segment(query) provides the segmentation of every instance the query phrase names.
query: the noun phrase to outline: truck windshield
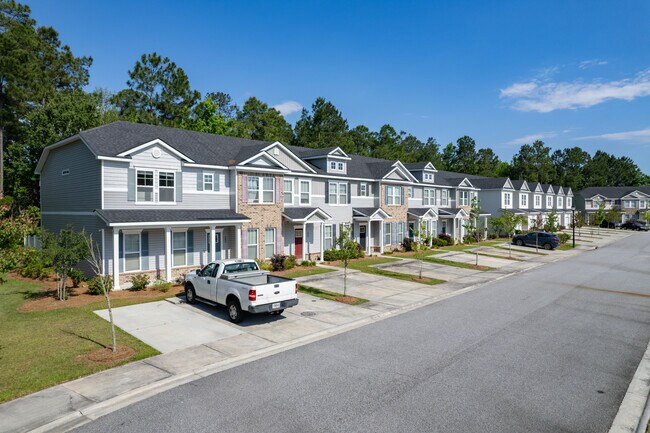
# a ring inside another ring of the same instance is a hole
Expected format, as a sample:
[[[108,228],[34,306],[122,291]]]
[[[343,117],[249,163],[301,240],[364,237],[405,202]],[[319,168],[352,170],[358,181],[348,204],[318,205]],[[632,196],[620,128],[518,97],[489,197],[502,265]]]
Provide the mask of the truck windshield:
[[[256,262],[245,262],[243,263],[234,263],[225,265],[224,272],[223,270],[223,274],[244,272],[260,270],[259,269]]]

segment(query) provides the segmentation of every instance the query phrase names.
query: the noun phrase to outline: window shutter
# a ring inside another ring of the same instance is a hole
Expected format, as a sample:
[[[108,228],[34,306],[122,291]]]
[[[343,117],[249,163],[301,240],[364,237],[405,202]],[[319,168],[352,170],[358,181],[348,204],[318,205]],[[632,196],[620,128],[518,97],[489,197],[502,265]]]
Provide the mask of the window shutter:
[[[189,266],[194,265],[194,231],[190,229],[191,230],[188,230],[186,234],[187,238],[187,265]]]
[[[347,190],[347,204],[351,204],[351,185],[352,184],[348,183]]]
[[[248,201],[248,189],[247,185],[248,177],[246,174],[241,177],[242,181],[242,202],[247,203]]]
[[[213,190],[216,191],[220,191],[220,184],[221,174],[217,173],[215,173],[213,179]]]
[[[124,241],[123,234],[120,230],[119,235],[119,272],[124,272],[124,259],[123,261],[124,255],[123,253],[124,249]]]
[[[384,189],[385,193],[385,197],[383,198],[385,198],[384,202],[387,206],[388,204],[388,189],[386,185]]]
[[[400,186],[401,196],[401,203],[399,204],[403,205],[405,204],[404,197],[404,191],[405,187],[403,185],[401,188]]]
[[[246,259],[248,256],[248,250],[247,233],[247,229],[242,229],[241,232],[242,239],[241,240],[241,258]],[[246,176],[241,177],[246,179]]]
[[[278,178],[274,178],[275,190],[275,203],[278,204],[282,203],[283,201],[283,197],[280,196],[280,183],[278,180]]]
[[[147,231],[143,231],[140,236],[141,248],[141,270],[149,270],[149,237]]]
[[[329,203],[329,183],[327,180],[325,183],[325,203]]]
[[[182,189],[182,171],[178,171],[177,173],[176,171],[175,182],[175,186],[176,202],[182,202],[182,194],[183,196]]]
[[[336,224],[332,224],[332,245],[333,247],[337,245],[337,226]]]
[[[282,236],[281,229],[282,228],[276,228],[275,230],[276,238],[275,242],[276,244],[275,249],[275,253],[278,254],[282,254],[283,250]]]
[[[203,185],[204,175],[203,170],[199,170],[197,174],[197,188],[196,186],[197,191],[203,191]]]
[[[127,192],[127,200],[130,201],[135,201],[136,199],[136,170],[131,168],[128,169]]]
[[[397,244],[396,243],[397,234],[396,231],[397,223],[391,223],[391,245]]]

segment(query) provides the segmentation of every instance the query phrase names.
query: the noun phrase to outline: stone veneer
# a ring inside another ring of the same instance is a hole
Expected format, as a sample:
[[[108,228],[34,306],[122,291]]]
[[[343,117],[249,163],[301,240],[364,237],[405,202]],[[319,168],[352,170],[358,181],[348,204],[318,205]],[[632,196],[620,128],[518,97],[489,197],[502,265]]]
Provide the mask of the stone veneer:
[[[243,189],[242,182],[243,176],[269,176],[268,174],[251,172],[237,174],[237,183],[238,213],[242,214],[250,218],[251,222],[242,224],[242,229],[255,228],[259,230],[258,235],[258,257],[263,257],[263,250],[265,243],[265,228],[275,228],[283,239],[282,222],[282,212],[284,207],[283,192],[283,176],[274,176],[276,185],[279,185],[279,197],[276,195],[274,204],[253,204],[243,201]],[[243,241],[241,244],[242,251],[247,247]]]
[[[407,223],[407,230],[408,228],[408,194],[406,188],[409,186],[401,185],[403,189],[404,203],[401,205],[387,205],[385,202],[385,192],[386,184],[380,184],[380,207],[391,216],[391,217],[381,223],[402,222]],[[384,246],[384,250],[392,250],[396,248],[401,248],[401,240],[397,243],[390,246]],[[381,239],[382,244],[385,239]]]
[[[144,274],[149,276],[151,284],[157,280],[165,280],[165,268],[161,268],[161,269],[120,273],[119,281],[120,285],[122,285],[130,282],[131,277],[138,275]],[[183,276],[187,273],[191,271],[200,267],[200,265],[177,267],[172,268],[172,283],[179,277]]]

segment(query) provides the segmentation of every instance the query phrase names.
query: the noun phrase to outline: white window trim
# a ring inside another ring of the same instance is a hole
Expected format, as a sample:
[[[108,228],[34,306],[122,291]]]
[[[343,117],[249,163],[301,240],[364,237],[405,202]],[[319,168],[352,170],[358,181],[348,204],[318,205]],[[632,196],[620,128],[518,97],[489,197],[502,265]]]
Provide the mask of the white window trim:
[[[273,255],[279,253],[276,251],[277,245],[276,241],[277,233],[277,228],[273,227],[267,227],[263,230],[265,230],[265,238],[264,251],[265,259],[269,259],[272,257],[270,256],[266,257],[266,246],[272,243],[273,245]],[[268,242],[267,235],[266,237],[268,229],[273,231],[273,235],[272,242]],[[258,244],[259,242],[259,238],[258,239]],[[259,236],[259,232],[258,235]]]
[[[546,199],[546,208],[552,208],[553,206],[553,197],[551,196],[547,196]]]
[[[436,193],[435,189],[431,188],[424,188],[423,190],[422,201],[423,205],[430,206],[434,206],[436,203]],[[429,197],[427,197],[427,192],[430,192]]]
[[[153,204],[157,203],[156,202],[156,186],[157,174],[156,170],[152,169],[141,169],[137,168],[139,169],[135,169],[135,203]],[[151,188],[152,194],[152,201],[138,200],[138,190],[140,186],[138,184],[138,176],[140,172],[152,172],[152,186],[141,186],[144,188]]]
[[[392,237],[391,227],[392,227],[391,223],[386,223],[385,221],[384,226],[384,239],[381,241],[384,242],[384,247],[392,245],[391,243]],[[388,243],[385,242],[388,237]]]
[[[334,247],[334,243],[333,228],[332,230],[333,225],[331,224],[325,224],[323,227],[323,249],[325,250],[330,249]],[[329,227],[330,231],[329,237],[326,234],[326,229]],[[329,239],[330,246],[328,249],[326,246],[326,241]]]
[[[287,177],[283,178],[283,204],[286,205],[294,205],[295,199],[295,178],[292,178]],[[291,202],[287,203],[285,200],[285,195],[287,192],[284,183],[286,182],[290,182],[291,184],[291,195],[290,193],[291,198]]]
[[[187,266],[188,240],[187,231],[189,230],[186,228],[174,228],[173,230],[172,228],[171,245],[171,256],[172,268],[186,267]],[[173,234],[176,233],[182,233],[180,232],[185,233],[185,255],[184,253],[185,263],[182,265],[174,265],[174,251],[175,251],[174,247]]]
[[[345,163],[341,162],[337,162],[337,171],[344,172],[345,170]]]
[[[459,190],[458,193],[458,200],[459,206],[469,206],[470,204],[470,191],[466,190]],[[465,193],[467,195],[466,199],[462,197]]]
[[[203,193],[212,194],[220,192],[220,184],[219,186],[220,179],[220,175],[215,172],[203,172],[202,177],[203,175],[202,184],[203,188],[202,191],[196,191],[199,193]],[[205,176],[212,176],[212,189],[206,189]]]
[[[142,241],[141,234],[142,230],[122,230],[123,239],[122,252],[122,268],[124,271],[124,273],[131,272],[140,272],[142,266],[141,262],[142,256]],[[138,257],[138,269],[131,270],[127,271],[126,268],[126,235],[138,235],[139,240],[138,242],[139,246]]]
[[[533,204],[534,209],[541,209],[543,204],[542,195],[538,194],[535,194],[534,197],[534,206]],[[539,199],[539,204],[537,204],[537,199]]]
[[[564,204],[563,197],[557,197],[557,208],[561,209],[564,208]]]
[[[520,201],[520,207],[523,208],[528,208],[528,194],[526,193],[520,193],[519,197]],[[525,204],[524,202],[525,200]]]
[[[359,196],[362,197],[366,197],[368,196],[367,189],[367,183],[363,182],[361,182],[359,188]]]
[[[328,185],[327,198],[329,202],[328,204],[332,206],[347,206],[348,204],[349,186],[348,182],[328,181]],[[346,203],[340,203],[340,185],[346,185]],[[336,185],[336,201],[334,204],[331,200],[332,190],[331,186]]]
[[[401,206],[404,204],[401,202],[403,191],[403,186],[395,185],[386,185],[386,191],[384,199],[386,200],[386,206]],[[392,198],[393,203],[388,202],[387,198]],[[394,194],[388,194],[389,188]]]
[[[506,209],[511,209],[512,207],[512,193],[508,192],[504,192],[503,195],[503,208]]]
[[[276,200],[275,193],[275,182],[276,180],[274,176],[248,176],[247,181],[248,183],[253,178],[258,178],[258,201],[251,201],[250,189],[247,183],[248,193],[248,204],[261,204],[266,205],[275,204]],[[269,202],[264,201],[264,192],[269,190],[264,189],[264,178],[269,178],[273,180],[273,185],[271,189],[272,195],[272,200]]]
[[[176,184],[177,180],[175,171],[161,170],[157,170],[154,178],[158,180],[157,185],[157,196],[158,200],[155,202],[158,204],[176,204],[176,190],[177,186]],[[173,183],[173,187],[160,187],[160,173],[172,174]],[[166,189],[172,189],[172,193],[173,201],[160,201],[160,192],[161,188]],[[156,196],[155,191],[154,193],[154,199]]]
[[[299,205],[304,206],[310,206],[311,204],[311,198],[312,186],[311,179],[299,179],[298,186],[299,186],[298,191],[298,201]],[[302,185],[303,183],[307,183],[309,187],[308,188],[308,201],[305,203],[302,202]]]
[[[249,251],[249,250],[251,246],[255,246],[257,251],[256,258],[256,259],[260,257],[259,250],[259,237],[260,233],[259,229],[255,228],[250,228],[247,230],[246,237],[247,238],[246,247],[247,257],[250,258]],[[250,245],[249,240],[249,236],[252,231],[255,231],[257,234],[255,238],[255,243]]]
[[[441,192],[441,206],[445,207],[449,206],[449,197],[448,190],[444,189]]]

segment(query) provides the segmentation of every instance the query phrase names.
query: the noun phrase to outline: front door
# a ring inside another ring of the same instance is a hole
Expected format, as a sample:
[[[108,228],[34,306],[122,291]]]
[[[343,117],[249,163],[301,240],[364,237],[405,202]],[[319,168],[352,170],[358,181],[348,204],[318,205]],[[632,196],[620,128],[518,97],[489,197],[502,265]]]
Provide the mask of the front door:
[[[222,260],[222,241],[221,232],[215,232],[215,260]],[[206,243],[207,247],[206,252],[206,256],[208,259],[208,263],[210,260],[210,253],[211,249],[210,242],[210,234],[208,231],[206,234]]]
[[[367,248],[367,241],[366,230],[367,226],[365,225],[360,225],[359,228],[359,234],[360,244],[361,248],[365,251]]]
[[[302,258],[303,254],[303,229],[295,229],[295,256],[298,258]]]

